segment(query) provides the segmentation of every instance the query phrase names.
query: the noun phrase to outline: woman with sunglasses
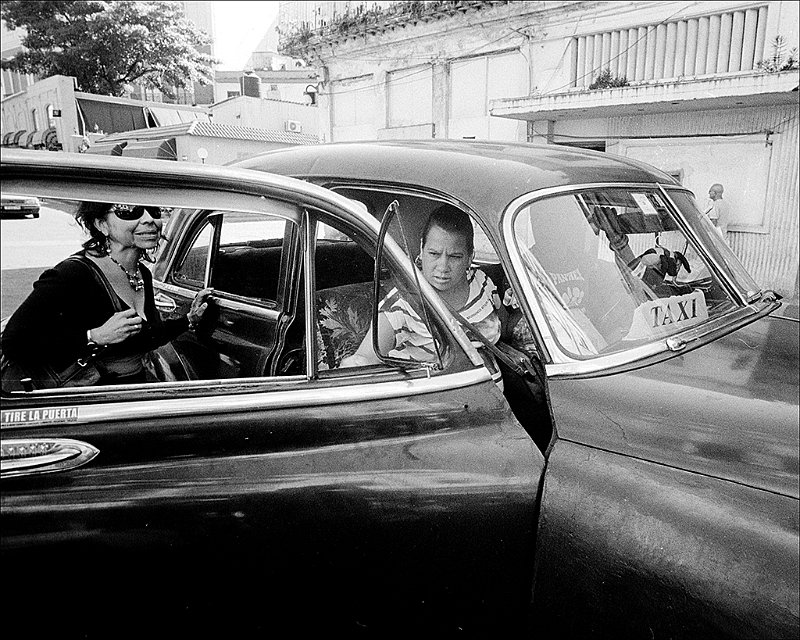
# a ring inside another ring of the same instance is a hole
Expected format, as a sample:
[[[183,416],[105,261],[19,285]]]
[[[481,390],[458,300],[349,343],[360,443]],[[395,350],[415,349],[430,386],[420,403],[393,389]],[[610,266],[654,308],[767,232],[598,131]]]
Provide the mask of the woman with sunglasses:
[[[152,275],[143,262],[159,243],[163,221],[161,208],[89,202],[83,202],[76,213],[76,219],[89,236],[81,251],[44,272],[34,284],[33,291],[11,317],[2,335],[2,353],[16,362],[48,367],[57,372],[73,367],[75,362],[90,357],[101,374],[96,384],[122,384],[147,382],[145,357],[151,350],[171,340],[199,323],[208,305],[209,288],[197,293],[186,316],[176,319],[162,320],[155,306]]]

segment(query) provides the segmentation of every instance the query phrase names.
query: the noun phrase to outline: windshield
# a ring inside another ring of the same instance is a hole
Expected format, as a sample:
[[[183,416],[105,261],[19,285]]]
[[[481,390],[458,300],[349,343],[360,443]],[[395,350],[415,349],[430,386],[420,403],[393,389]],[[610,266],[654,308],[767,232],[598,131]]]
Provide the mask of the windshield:
[[[733,309],[737,304],[678,225],[662,193],[655,189],[637,188],[603,188],[556,196],[538,201],[518,211],[513,222],[515,240],[527,277],[542,309],[549,333],[562,351],[573,358],[590,358],[623,350],[673,335]],[[743,292],[756,288],[723,240],[719,237],[712,250],[716,261],[744,274]],[[703,231],[699,234],[708,240],[714,232],[704,228],[693,201],[680,193],[677,204]]]
[[[722,236],[718,228],[714,226],[706,215],[702,215],[692,194],[684,191],[672,191],[668,194],[675,204],[682,213],[694,232],[705,241],[708,250],[720,264],[725,265],[734,277],[734,281],[738,286],[743,296],[749,300],[756,297],[762,288],[755,282]]]

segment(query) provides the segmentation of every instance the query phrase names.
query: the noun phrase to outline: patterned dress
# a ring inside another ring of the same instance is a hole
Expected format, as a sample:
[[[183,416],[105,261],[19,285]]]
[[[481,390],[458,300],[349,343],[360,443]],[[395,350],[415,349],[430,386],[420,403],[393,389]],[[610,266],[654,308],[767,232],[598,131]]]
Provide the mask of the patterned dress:
[[[430,332],[425,324],[407,301],[401,297],[400,292],[395,288],[383,299],[378,309],[385,314],[394,331],[395,347],[388,355],[407,360],[429,362],[437,360],[436,352]],[[478,329],[484,337],[495,344],[499,339],[501,332],[501,323],[496,311],[501,304],[496,291],[496,287],[490,278],[480,269],[470,269],[467,273],[469,291],[466,303],[458,312]]]

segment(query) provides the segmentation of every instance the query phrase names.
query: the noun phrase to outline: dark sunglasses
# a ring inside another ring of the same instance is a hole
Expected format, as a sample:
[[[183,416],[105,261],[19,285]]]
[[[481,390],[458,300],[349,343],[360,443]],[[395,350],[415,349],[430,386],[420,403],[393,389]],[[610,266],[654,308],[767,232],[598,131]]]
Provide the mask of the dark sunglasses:
[[[135,206],[116,204],[110,209],[118,218],[127,221],[139,220],[144,215],[145,210],[154,219],[158,219],[167,214],[169,210],[164,208],[152,206]]]

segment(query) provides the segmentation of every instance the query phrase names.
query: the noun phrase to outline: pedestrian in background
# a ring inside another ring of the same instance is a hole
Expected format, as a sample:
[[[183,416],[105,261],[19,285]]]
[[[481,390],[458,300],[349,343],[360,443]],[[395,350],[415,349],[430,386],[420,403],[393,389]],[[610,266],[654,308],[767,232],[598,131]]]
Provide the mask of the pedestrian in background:
[[[704,212],[709,218],[724,239],[726,239],[729,220],[729,211],[728,204],[723,199],[723,185],[719,183],[715,183],[709,189],[709,199]]]

